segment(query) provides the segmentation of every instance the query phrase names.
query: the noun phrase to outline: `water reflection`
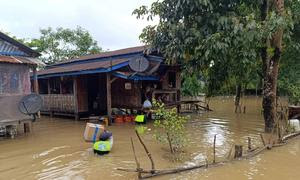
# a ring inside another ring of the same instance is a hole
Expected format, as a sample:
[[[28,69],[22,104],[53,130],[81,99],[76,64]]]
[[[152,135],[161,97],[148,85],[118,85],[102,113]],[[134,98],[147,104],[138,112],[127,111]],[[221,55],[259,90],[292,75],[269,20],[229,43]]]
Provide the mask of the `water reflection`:
[[[108,128],[114,135],[115,143],[111,153],[106,156],[99,157],[93,154],[90,143],[83,142],[83,133],[85,126],[85,122],[76,122],[66,119],[53,119],[45,118],[34,123],[34,132],[24,137],[13,140],[0,141],[0,180],[3,176],[7,179],[39,179],[43,180],[56,179],[136,179],[136,174],[119,172],[115,168],[119,167],[132,168],[136,167],[130,144],[130,137],[133,137],[136,147],[137,155],[142,167],[150,168],[150,163],[143,149],[138,142],[134,132],[135,126],[132,124],[115,125]],[[244,99],[243,103],[247,106],[247,114],[238,114],[233,113],[234,110],[232,97],[222,99],[217,98],[211,100],[211,107],[215,111],[205,114],[192,115],[187,128],[190,141],[187,148],[190,158],[183,165],[190,166],[205,162],[206,158],[210,163],[212,160],[213,148],[213,138],[217,133],[216,150],[217,161],[223,160],[231,148],[235,144],[239,144],[247,146],[247,138],[252,136],[252,143],[254,147],[260,145],[259,133],[264,131],[264,126],[260,110],[261,102],[259,98],[254,98]],[[260,155],[248,161],[234,162],[222,167],[204,170],[197,170],[171,176],[164,176],[157,179],[238,179],[298,179],[300,176],[299,166],[300,168],[300,137],[299,140],[284,147],[278,148]],[[163,146],[152,139],[152,125],[147,123],[147,129],[142,136],[152,154],[158,168],[170,168],[176,166],[182,165],[182,163],[173,163],[163,157],[167,148],[162,148]]]

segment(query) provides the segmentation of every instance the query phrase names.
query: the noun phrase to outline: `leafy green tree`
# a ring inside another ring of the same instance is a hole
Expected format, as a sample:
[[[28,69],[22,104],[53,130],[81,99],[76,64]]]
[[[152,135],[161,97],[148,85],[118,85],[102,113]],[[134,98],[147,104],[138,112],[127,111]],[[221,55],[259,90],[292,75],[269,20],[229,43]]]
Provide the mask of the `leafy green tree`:
[[[201,0],[197,1],[193,0],[164,0],[155,2],[150,7],[142,6],[133,12],[139,18],[153,19],[154,17],[158,17],[159,21],[158,25],[148,26],[144,29],[140,37],[145,43],[149,44],[158,49],[165,55],[170,63],[175,63],[186,64],[198,71],[207,71],[208,77],[208,83],[211,83],[209,90],[213,90],[221,87],[232,74],[236,76],[237,83],[244,81],[244,74],[252,74],[253,65],[260,64],[261,72],[264,81],[263,92],[263,106],[266,131],[270,132],[275,122],[276,106],[275,102],[277,86],[278,66],[284,48],[282,48],[291,36],[293,25],[298,21],[297,17],[300,2],[296,0]],[[283,5],[285,1],[286,6]]]
[[[93,54],[101,52],[103,50],[97,45],[97,41],[94,40],[88,31],[78,26],[76,29],[63,28],[61,27],[54,30],[50,27],[44,29],[40,29],[41,36],[37,39],[33,39],[27,42],[26,44],[31,47],[35,49],[42,54],[41,59],[47,64],[51,64],[70,59],[85,55]]]
[[[280,61],[280,67],[278,83],[278,88],[279,88],[278,92],[282,95],[288,95],[291,104],[296,104],[300,101],[299,96],[297,98],[297,94],[299,94],[300,88],[300,69],[299,71],[300,63],[300,24],[296,24],[291,38],[287,43],[288,43],[282,57],[282,61]]]
[[[196,75],[198,74],[194,73],[191,74],[187,72],[183,72],[182,74],[183,78],[182,88],[181,89],[182,95],[187,96],[198,96],[200,92],[201,93],[205,92],[204,87],[203,81],[201,79],[201,75]]]
[[[187,120],[187,118],[178,114],[176,108],[170,109],[166,109],[163,103],[153,100],[154,110],[156,118],[154,122],[154,126],[158,129],[155,134],[155,138],[159,141],[163,143],[167,143],[169,145],[170,151],[172,154],[179,153],[181,152],[183,147],[184,147],[186,140],[185,128],[185,124]]]

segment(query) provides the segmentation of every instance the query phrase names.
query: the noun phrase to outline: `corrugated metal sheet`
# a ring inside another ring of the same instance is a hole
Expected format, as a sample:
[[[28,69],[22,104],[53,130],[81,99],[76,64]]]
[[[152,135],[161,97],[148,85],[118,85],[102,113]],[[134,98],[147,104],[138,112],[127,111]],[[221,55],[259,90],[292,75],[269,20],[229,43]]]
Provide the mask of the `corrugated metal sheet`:
[[[62,76],[78,75],[85,74],[100,73],[113,71],[128,65],[129,60],[138,56],[142,56],[147,53],[147,46],[140,46],[118,50],[94,55],[85,56],[65,62],[60,63],[49,66],[44,70],[38,71],[38,78],[44,78]],[[160,57],[151,56],[150,59],[156,61],[162,61],[162,58]]]
[[[94,59],[105,58],[110,57],[123,55],[135,53],[142,52],[146,50],[147,48],[147,46],[136,46],[138,47],[134,47],[123,49],[113,51],[105,52],[98,54],[83,56],[81,56],[81,57],[69,60],[59,63],[52,65],[49,67],[54,66],[60,66],[65,64],[72,63],[80,61],[80,62],[85,61],[91,60]]]
[[[38,72],[38,76],[45,75],[60,73],[76,72],[81,71],[91,70],[103,68],[104,69],[110,68],[111,66],[115,66],[125,62],[127,62],[130,60],[127,58],[123,59],[115,59],[112,61],[106,60],[108,61],[89,62],[81,64],[73,64],[66,66],[53,67],[53,68],[42,70]]]
[[[22,56],[27,56],[29,55],[24,52],[20,50],[19,49],[18,47],[11,44],[5,41],[0,39],[0,54],[5,55],[13,55],[11,54]]]
[[[33,58],[26,57],[14,56],[4,56],[0,55],[0,63],[6,63],[21,64],[25,64],[36,65],[38,61],[39,60],[37,60]]]
[[[12,38],[1,32],[0,33],[0,54],[3,55],[23,56],[33,57],[37,57],[41,55],[40,54],[32,49],[23,44],[16,40]]]

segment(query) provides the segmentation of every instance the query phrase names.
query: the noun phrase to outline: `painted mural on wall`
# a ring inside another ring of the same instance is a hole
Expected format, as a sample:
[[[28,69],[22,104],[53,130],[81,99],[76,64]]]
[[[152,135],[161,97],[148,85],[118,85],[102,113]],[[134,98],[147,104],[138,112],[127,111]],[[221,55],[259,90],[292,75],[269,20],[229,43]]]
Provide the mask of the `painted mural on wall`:
[[[16,64],[1,64],[0,69],[0,95],[15,95],[30,94],[30,86],[31,88],[30,81],[30,74],[28,66],[24,65]]]

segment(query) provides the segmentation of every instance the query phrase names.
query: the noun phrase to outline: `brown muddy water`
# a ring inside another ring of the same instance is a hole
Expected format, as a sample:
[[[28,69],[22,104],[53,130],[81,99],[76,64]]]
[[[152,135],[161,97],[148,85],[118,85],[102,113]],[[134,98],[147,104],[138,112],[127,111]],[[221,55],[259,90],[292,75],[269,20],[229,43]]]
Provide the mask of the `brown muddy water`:
[[[135,168],[135,164],[130,143],[130,137],[134,137],[138,158],[140,160],[142,167],[150,167],[150,164],[145,153],[135,137],[134,131],[135,125],[131,124],[113,125],[108,128],[114,134],[114,145],[110,154],[101,157],[93,154],[92,149],[92,144],[86,143],[83,139],[83,134],[85,126],[85,122],[76,122],[70,119],[52,118],[44,117],[36,122],[32,133],[20,136],[12,140],[8,139],[0,141],[0,180],[5,179],[37,179],[41,180],[60,179],[72,179],[76,180],[87,179],[136,179],[136,173],[130,173],[120,172],[114,169],[120,167],[131,168]],[[223,160],[225,155],[228,153],[233,144],[242,144],[246,146],[248,136],[253,137],[253,145],[260,145],[259,135],[264,129],[261,113],[261,98],[247,98],[242,101],[247,107],[247,114],[233,114],[233,100],[231,96],[227,98],[216,98],[211,101],[211,108],[215,110],[211,113],[193,115],[187,128],[190,141],[187,148],[188,155],[188,159],[181,163],[172,163],[166,157],[166,148],[152,139],[153,128],[151,124],[147,124],[148,131],[142,136],[146,143],[155,160],[157,168],[169,168],[183,165],[187,166],[204,162],[207,157],[210,162],[212,159],[212,152],[213,136],[217,133],[217,140],[216,144],[217,148],[217,161]],[[268,179],[275,180],[286,179],[296,180],[300,179],[300,138],[297,138],[284,147],[276,148],[271,151],[267,151],[249,160],[238,161],[219,167],[208,169],[201,169],[178,174],[159,177],[154,179],[206,179],[213,180]]]

